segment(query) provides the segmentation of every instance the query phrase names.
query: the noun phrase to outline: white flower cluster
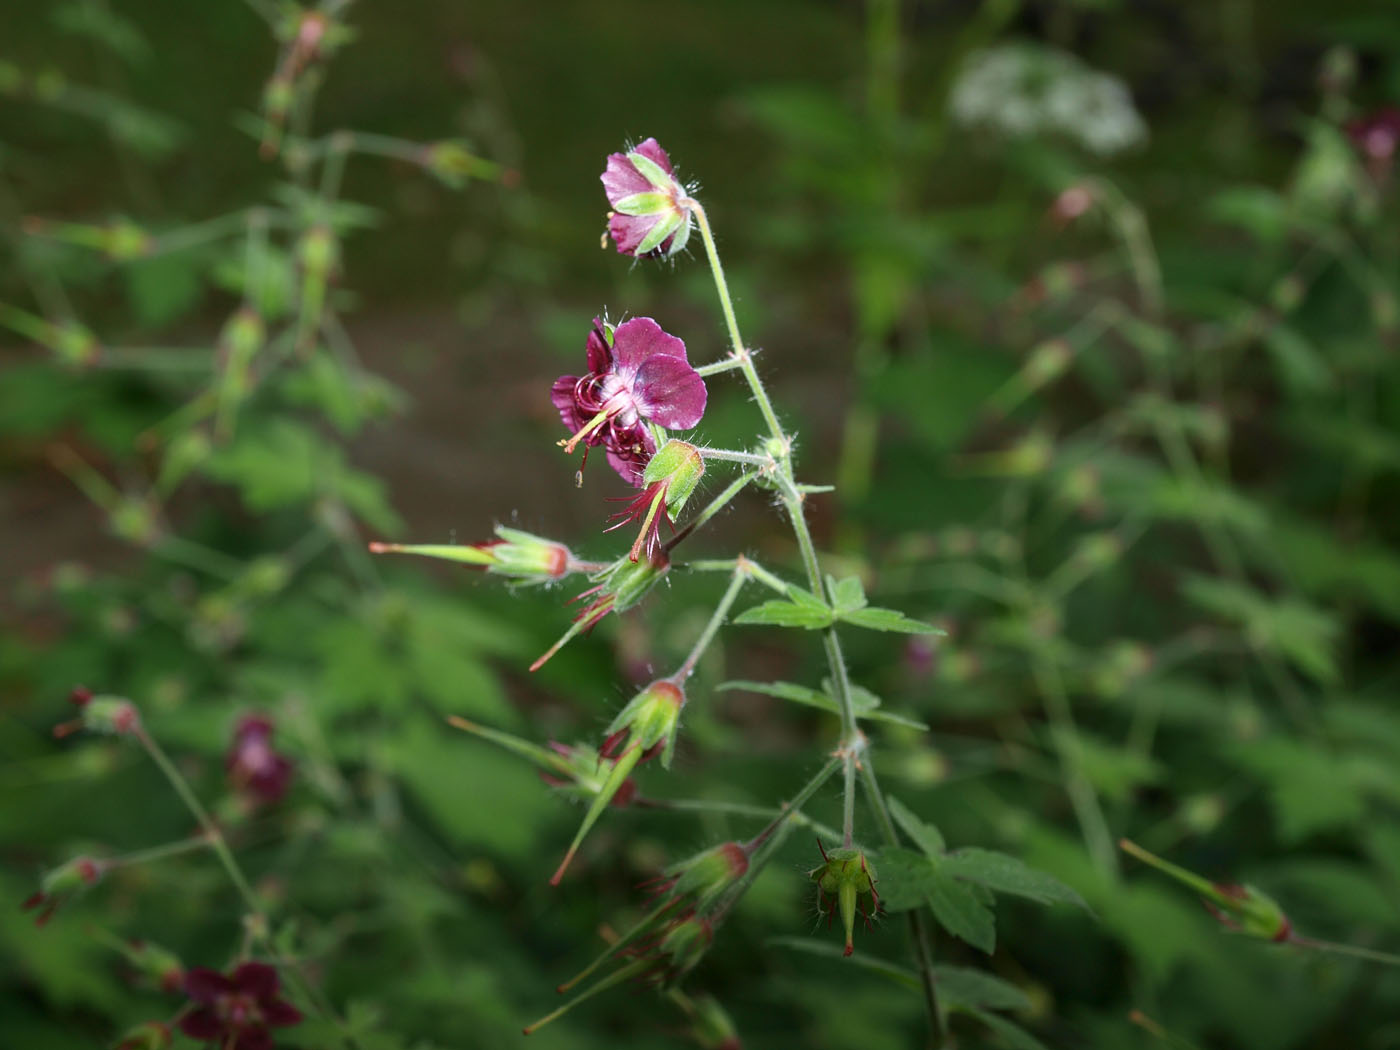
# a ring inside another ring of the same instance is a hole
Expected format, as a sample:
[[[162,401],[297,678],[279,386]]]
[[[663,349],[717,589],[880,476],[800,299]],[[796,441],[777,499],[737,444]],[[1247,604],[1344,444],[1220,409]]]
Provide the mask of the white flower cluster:
[[[1147,138],[1147,126],[1135,108],[1127,86],[1116,77],[1093,70],[1073,55],[1046,46],[1023,42],[996,47],[973,54],[960,72],[951,92],[950,107],[954,118],[964,126],[985,127],[1010,138],[1056,135],[1065,136],[1093,154],[1108,156],[1139,144]]]

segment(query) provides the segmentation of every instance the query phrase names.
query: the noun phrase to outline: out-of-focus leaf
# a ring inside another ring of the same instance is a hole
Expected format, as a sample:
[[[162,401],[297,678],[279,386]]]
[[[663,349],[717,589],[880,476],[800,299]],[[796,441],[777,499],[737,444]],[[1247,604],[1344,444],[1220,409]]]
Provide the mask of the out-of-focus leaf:
[[[1334,650],[1341,628],[1336,618],[1316,607],[1294,599],[1272,598],[1242,584],[1200,576],[1188,576],[1182,586],[1183,594],[1194,604],[1238,626],[1253,647],[1283,658],[1317,681],[1325,683],[1336,682],[1339,675]]]

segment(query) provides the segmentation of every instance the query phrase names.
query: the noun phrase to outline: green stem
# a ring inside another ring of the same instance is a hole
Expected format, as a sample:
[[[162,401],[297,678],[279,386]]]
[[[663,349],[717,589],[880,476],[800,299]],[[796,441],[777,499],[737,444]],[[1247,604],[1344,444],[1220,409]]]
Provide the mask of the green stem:
[[[705,365],[696,367],[695,371],[702,377],[707,377],[736,369],[742,367],[742,361],[737,357],[730,357]]]
[[[663,551],[669,554],[676,546],[708,522],[745,487],[758,476],[758,472],[752,471],[743,474],[737,478],[708,504],[705,508],[672,536],[663,546]]]
[[[672,681],[679,685],[692,675],[698,662],[724,622],[737,596],[748,578],[747,563],[741,560],[736,566],[729,585],[704,629],[680,667],[672,677]]]
[[[746,464],[762,468],[771,469],[776,467],[776,461],[770,456],[741,451],[701,448],[700,452],[703,460],[727,461]]]
[[[124,867],[146,863],[208,848],[212,845],[205,835],[202,835],[128,853],[104,860],[104,864],[110,867]]]
[[[1312,938],[1295,935],[1286,942],[1302,948],[1328,953],[1347,956],[1391,966],[1400,966],[1400,955],[1375,950],[1341,943],[1317,940]]]
[[[264,945],[269,953],[285,971],[302,996],[335,1025],[346,1045],[353,1047],[355,1043],[334,1010],[318,996],[296,962],[283,957],[274,939],[268,917],[261,907],[250,884],[229,847],[222,833],[183,775],[143,725],[138,723],[133,735],[174,789],[199,826],[209,846],[214,852],[245,904],[252,919],[249,929]]]
[[[741,336],[726,279],[706,212],[698,201],[688,200],[684,204],[691,209],[703,241],[732,346],[732,354],[742,370],[772,438],[778,481],[812,592],[827,601],[831,601],[804,513],[805,495],[796,483],[791,457],[792,439],[785,433]],[[848,675],[835,626],[823,633],[823,644],[842,720],[845,747],[862,738],[857,725]],[[941,1047],[945,1030],[942,1014],[938,1007],[927,934],[917,910],[910,913],[910,928],[920,969],[931,1031],[930,1046]],[[890,820],[867,754],[860,766],[867,772],[866,787],[873,808],[883,815],[882,830],[888,845],[898,846],[898,834]],[[854,783],[850,783],[843,804],[852,805]]]

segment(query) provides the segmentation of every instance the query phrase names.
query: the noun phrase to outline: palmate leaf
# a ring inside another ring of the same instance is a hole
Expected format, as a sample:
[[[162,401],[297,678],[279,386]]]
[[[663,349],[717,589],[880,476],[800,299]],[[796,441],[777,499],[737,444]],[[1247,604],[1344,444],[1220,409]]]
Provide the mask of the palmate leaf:
[[[947,853],[941,832],[921,819],[895,797],[889,798],[890,815],[923,852],[923,856],[901,848],[884,849],[879,856],[879,890],[883,904],[889,911],[904,911],[927,904],[942,928],[988,954],[995,948],[993,893],[1016,895],[1044,904],[1070,903],[1088,909],[1079,894],[1053,877],[1030,867],[1013,856],[973,847]]]
[[[900,912],[927,905],[943,929],[974,947],[989,954],[995,950],[995,921],[991,903],[991,894],[941,871],[939,861],[907,850],[892,848],[880,852],[878,863],[879,880],[877,886],[883,906],[890,912]]]

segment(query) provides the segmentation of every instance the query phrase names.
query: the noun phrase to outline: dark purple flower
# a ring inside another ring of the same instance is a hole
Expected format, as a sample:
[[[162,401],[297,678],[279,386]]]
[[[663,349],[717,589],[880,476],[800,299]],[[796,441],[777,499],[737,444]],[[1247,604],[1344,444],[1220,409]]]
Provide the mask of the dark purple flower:
[[[644,467],[657,448],[648,421],[668,429],[687,430],[697,425],[705,410],[707,392],[702,379],[688,363],[684,341],[663,331],[654,320],[639,316],[614,328],[596,318],[586,344],[588,375],[559,377],[550,395],[572,437],[560,443],[571,453],[580,442],[586,447],[604,445],[613,468],[628,482],[638,487]]]
[[[690,234],[692,219],[689,192],[674,177],[670,159],[654,138],[649,138],[627,152],[610,154],[601,178],[611,209],[609,213],[609,231],[619,252],[630,256],[669,258],[684,248]]]
[[[1400,145],[1400,107],[1390,106],[1350,122],[1346,130],[1353,143],[1374,167],[1389,167]]]
[[[273,750],[271,742],[274,726],[270,719],[261,715],[250,715],[242,718],[235,729],[233,740],[226,758],[226,767],[229,778],[235,789],[260,804],[273,804],[279,801],[286,792],[293,770],[293,765],[289,759]]]
[[[271,1050],[273,1043],[269,1028],[292,1026],[302,1021],[302,1014],[295,1007],[278,997],[279,979],[275,968],[262,963],[245,962],[228,975],[203,967],[191,969],[185,978],[185,991],[194,1006],[179,1018],[179,1030],[193,1039],[217,1044],[220,1050]]]

